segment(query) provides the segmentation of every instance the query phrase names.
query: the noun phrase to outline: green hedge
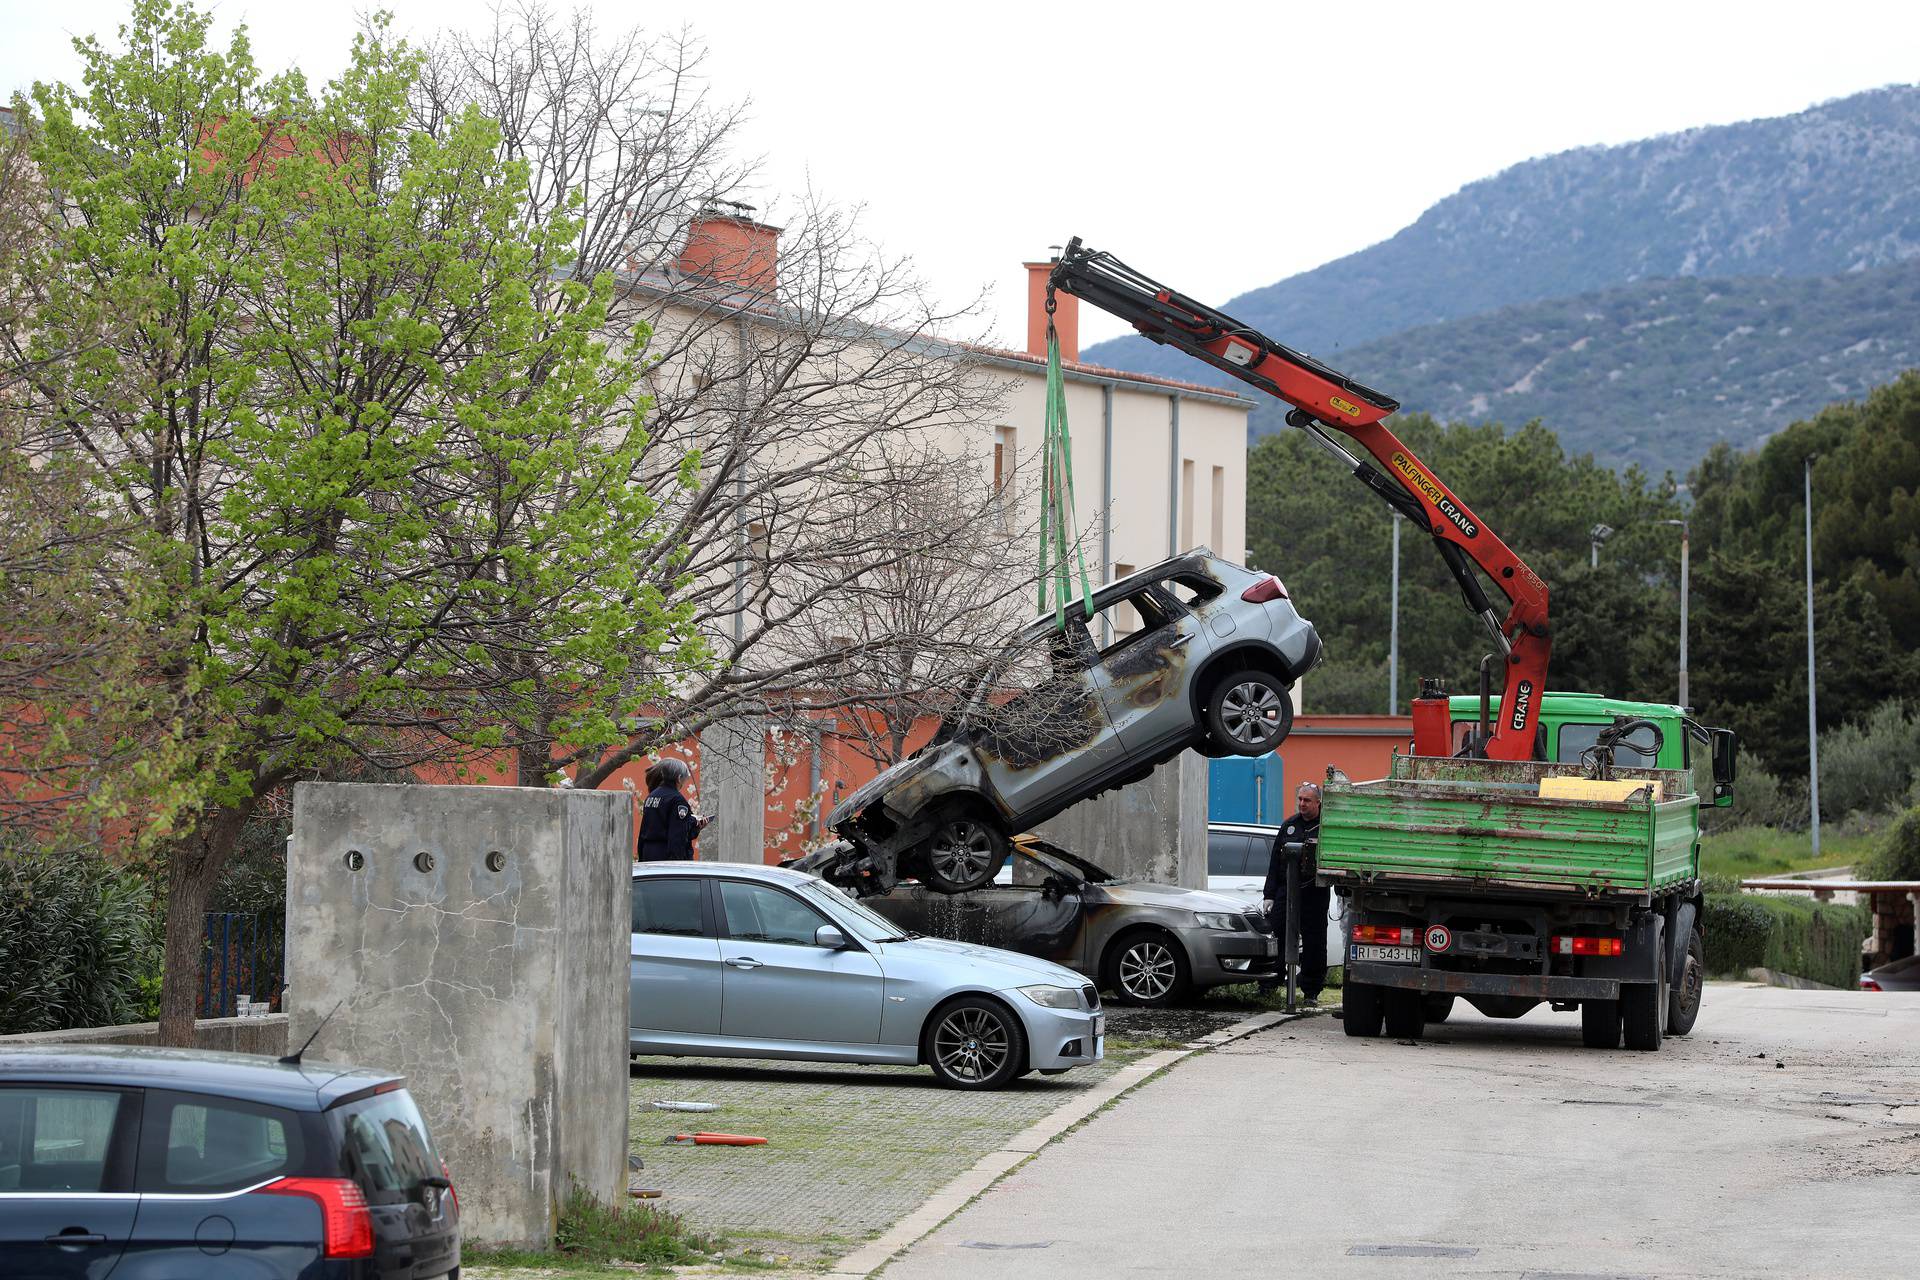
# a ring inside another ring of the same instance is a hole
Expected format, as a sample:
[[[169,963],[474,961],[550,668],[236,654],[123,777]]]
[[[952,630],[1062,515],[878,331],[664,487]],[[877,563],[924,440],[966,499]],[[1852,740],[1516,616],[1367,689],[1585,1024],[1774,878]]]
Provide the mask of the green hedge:
[[[1710,892],[1705,900],[1706,960],[1711,973],[1737,975],[1752,967],[1763,967],[1836,987],[1854,988],[1860,972],[1861,944],[1872,928],[1865,907],[1843,907],[1795,897]]]
[[[157,918],[148,886],[137,874],[86,851],[58,852],[21,848],[18,842],[0,837],[0,1034],[61,1030],[144,1020],[160,966]]]

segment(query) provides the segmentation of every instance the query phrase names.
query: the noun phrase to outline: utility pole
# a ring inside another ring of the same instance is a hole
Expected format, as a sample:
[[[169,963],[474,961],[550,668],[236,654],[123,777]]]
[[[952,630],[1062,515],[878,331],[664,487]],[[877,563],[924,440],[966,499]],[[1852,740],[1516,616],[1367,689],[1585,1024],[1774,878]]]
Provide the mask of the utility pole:
[[[1677,525],[1681,530],[1680,615],[1678,690],[1678,703],[1683,707],[1689,706],[1688,674],[1689,547],[1690,541],[1690,527],[1687,519],[1670,519],[1662,522],[1669,525]]]
[[[1398,604],[1400,576],[1400,530],[1403,518],[1398,512],[1391,512],[1392,548],[1389,679],[1389,696],[1388,715],[1397,714],[1398,704],[1397,682],[1399,654],[1399,637]]]
[[[1599,548],[1602,543],[1612,536],[1614,530],[1608,525],[1602,523],[1594,525],[1590,531],[1590,542],[1591,554],[1590,567],[1597,569]]]
[[[1807,698],[1809,734],[1811,851],[1817,857],[1820,851],[1820,820],[1815,671],[1815,638],[1814,617],[1811,500],[1811,466],[1815,456],[1810,454],[1805,460],[1804,471],[1807,655]]]

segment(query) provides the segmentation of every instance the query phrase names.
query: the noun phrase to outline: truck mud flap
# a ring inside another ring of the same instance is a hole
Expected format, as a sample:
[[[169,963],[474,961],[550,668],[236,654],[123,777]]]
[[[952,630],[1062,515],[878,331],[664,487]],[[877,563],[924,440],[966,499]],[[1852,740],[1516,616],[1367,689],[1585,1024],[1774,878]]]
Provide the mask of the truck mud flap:
[[[1552,975],[1514,975],[1454,972],[1391,964],[1349,963],[1345,971],[1345,982],[1439,993],[1521,996],[1542,1000],[1618,999],[1621,984],[1619,979]]]

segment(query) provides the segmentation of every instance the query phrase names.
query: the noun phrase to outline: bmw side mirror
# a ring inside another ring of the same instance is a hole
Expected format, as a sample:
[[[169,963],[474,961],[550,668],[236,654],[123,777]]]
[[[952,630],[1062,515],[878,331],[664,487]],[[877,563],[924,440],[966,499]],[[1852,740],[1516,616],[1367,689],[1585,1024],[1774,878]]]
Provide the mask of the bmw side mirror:
[[[816,930],[815,941],[818,946],[833,950],[843,950],[848,948],[850,944],[846,936],[839,928],[829,925],[823,925]]]

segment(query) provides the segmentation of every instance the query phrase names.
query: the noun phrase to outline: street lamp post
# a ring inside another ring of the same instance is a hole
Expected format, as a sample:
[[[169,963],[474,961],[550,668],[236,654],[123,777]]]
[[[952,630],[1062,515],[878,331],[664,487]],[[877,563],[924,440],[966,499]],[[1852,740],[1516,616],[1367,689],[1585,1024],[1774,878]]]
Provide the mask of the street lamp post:
[[[1664,520],[1664,524],[1678,526],[1681,530],[1681,557],[1678,686],[1678,704],[1683,707],[1689,707],[1688,669],[1690,538],[1690,523],[1685,518]]]
[[[1807,694],[1810,770],[1809,782],[1810,798],[1811,851],[1817,857],[1820,851],[1819,769],[1817,739],[1816,693],[1811,500],[1811,466],[1815,455],[1808,454],[1804,464],[1804,494],[1807,660]]]
[[[1593,526],[1590,531],[1591,567],[1597,569],[1599,549],[1601,544],[1612,536],[1614,530],[1608,525],[1601,523]]]

